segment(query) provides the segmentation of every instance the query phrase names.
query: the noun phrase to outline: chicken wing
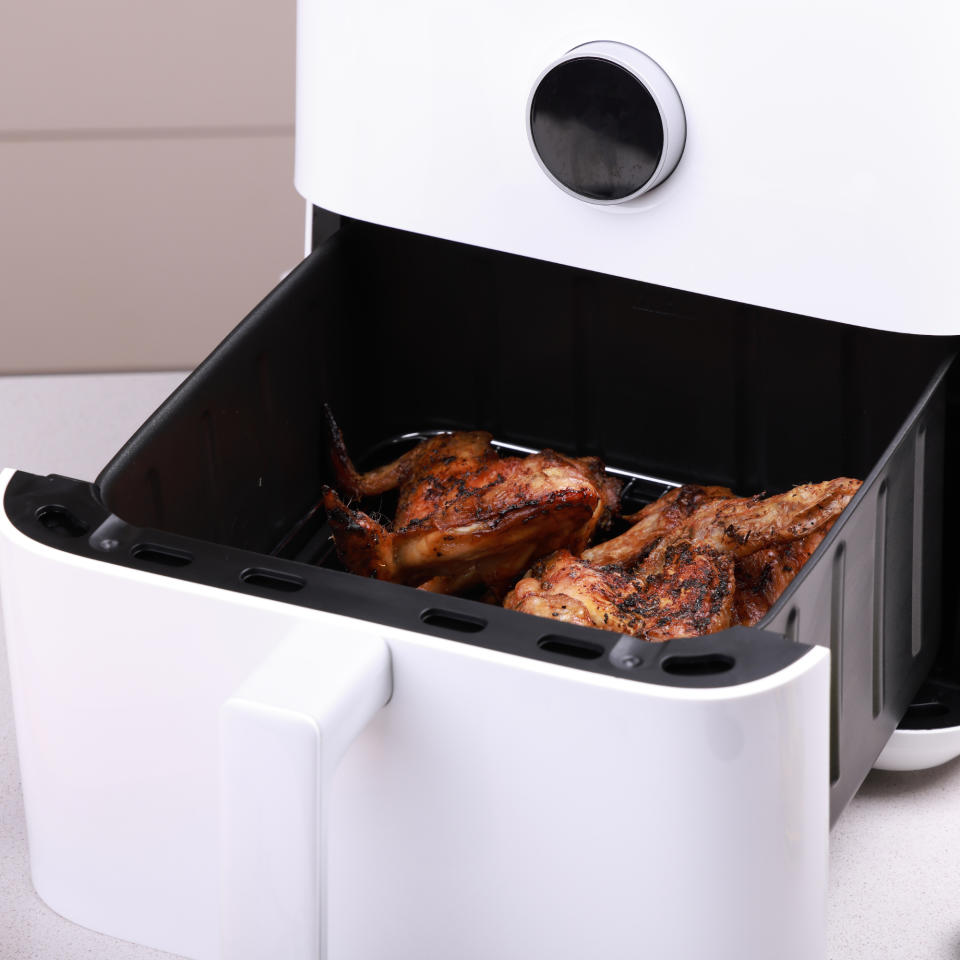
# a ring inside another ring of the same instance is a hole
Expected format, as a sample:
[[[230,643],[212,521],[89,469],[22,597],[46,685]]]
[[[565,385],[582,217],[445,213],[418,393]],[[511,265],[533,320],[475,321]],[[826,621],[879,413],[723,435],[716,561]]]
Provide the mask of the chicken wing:
[[[592,547],[583,553],[583,559],[595,564],[630,563],[643,559],[662,538],[690,516],[699,507],[714,500],[734,497],[733,491],[725,487],[688,484],[672,490],[646,506],[637,513],[622,518],[632,523],[632,527],[619,536]]]
[[[619,483],[606,476],[597,458],[570,458],[549,450],[525,457],[500,457],[487,432],[463,432],[429,438],[389,465],[360,475],[350,460],[339,430],[328,412],[333,462],[338,485],[351,496],[371,495],[399,487],[399,500],[393,523],[389,528],[344,502],[336,491],[326,488],[323,498],[340,560],[352,572],[441,592],[458,592],[482,584],[500,593],[537,558],[560,548],[582,551],[598,527],[606,525],[618,503]]]
[[[847,478],[839,478],[821,483],[800,485],[784,493],[763,499],[759,496],[750,498],[717,499],[700,506],[667,537],[690,539],[722,551],[733,557],[745,557],[760,550],[788,543],[808,536],[836,519],[860,487],[861,481]]]
[[[735,573],[736,579],[735,605],[737,622],[751,627],[762,619],[826,536],[833,524],[831,520],[819,530],[807,536],[780,546],[760,550],[737,561]]]

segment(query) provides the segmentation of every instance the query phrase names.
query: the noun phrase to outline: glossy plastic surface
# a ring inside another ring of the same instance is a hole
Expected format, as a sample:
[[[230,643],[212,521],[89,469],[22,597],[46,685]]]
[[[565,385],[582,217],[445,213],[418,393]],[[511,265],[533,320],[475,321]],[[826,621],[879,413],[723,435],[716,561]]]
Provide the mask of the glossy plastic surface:
[[[344,753],[392,695],[390,648],[377,636],[318,637],[315,631],[303,628],[292,632],[220,708],[220,853],[221,953],[230,960],[255,960],[275,956],[290,960],[328,960],[328,810],[332,801],[334,774]]]
[[[896,771],[907,771],[922,770],[941,765],[960,756],[960,727],[945,727],[924,730],[916,729],[898,729],[891,735],[890,739],[874,765],[876,769]]]
[[[545,173],[564,191],[594,203],[624,203],[656,187],[675,170],[686,140],[686,121],[683,106],[675,86],[661,66],[640,51],[620,43],[594,42],[575,48],[544,71],[531,92],[528,112],[531,146]]]
[[[558,0],[549,4],[494,0],[481,6],[430,0],[372,6],[305,0],[299,6],[296,184],[301,194],[318,206],[361,220],[735,301],[877,329],[933,334],[960,334],[960,275],[954,263],[960,220],[960,126],[952,121],[960,73],[955,47],[960,11],[953,5],[927,0],[914,4],[885,3],[871,16],[857,0],[791,0],[762,6],[753,1],[666,3],[649,0]],[[674,174],[655,190],[626,204],[595,205],[566,195],[544,176],[528,145],[526,103],[540,73],[577,45],[611,40],[639,49],[663,66],[681,94],[688,122],[687,146]]]
[[[553,68],[541,81],[533,97],[531,108],[531,125],[534,144],[538,154],[554,177],[573,192],[592,200],[617,201],[635,193],[647,183],[659,163],[663,148],[663,129],[655,102],[643,85],[622,68],[598,58],[580,57]]]
[[[0,516],[0,567],[34,886],[61,915],[107,933],[201,960],[235,960],[248,954],[222,951],[219,920],[221,800],[218,759],[222,705],[255,686],[291,638],[313,636],[320,647],[379,637],[391,650],[394,694],[344,754],[329,793],[329,955],[332,960],[581,960],[587,956],[634,960],[638,947],[661,959],[772,957],[797,960],[823,956],[828,831],[827,766],[829,654],[814,648],[781,672],[752,683],[709,691],[646,685],[182,581],[76,556],[29,539]],[[296,911],[320,905],[290,884],[295,874],[265,872],[266,891],[298,926],[314,921]],[[263,831],[300,829],[301,849],[316,849],[311,818],[275,821],[276,807],[267,807]],[[312,783],[287,801],[311,811],[316,792]],[[285,956],[282,938],[269,956]],[[296,677],[285,695],[306,685]],[[283,742],[296,753],[297,736]]]

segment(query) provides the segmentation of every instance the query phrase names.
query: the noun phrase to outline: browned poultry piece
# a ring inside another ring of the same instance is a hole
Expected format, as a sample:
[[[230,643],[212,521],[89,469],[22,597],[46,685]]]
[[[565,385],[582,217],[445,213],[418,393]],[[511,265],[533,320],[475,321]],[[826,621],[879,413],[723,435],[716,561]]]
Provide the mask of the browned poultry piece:
[[[630,563],[643,559],[662,538],[690,516],[699,507],[714,500],[734,497],[733,492],[727,487],[687,484],[668,492],[635,514],[623,517],[634,525],[619,536],[594,546],[582,553],[583,559],[595,564]]]
[[[678,637],[694,636],[723,629],[733,624],[735,579],[733,559],[714,550],[685,540],[657,547],[641,565],[630,570],[618,564],[598,566],[572,556],[568,551],[559,551],[537,564],[506,598],[504,607],[564,622],[596,627],[659,642]]]
[[[390,464],[360,475],[350,461],[339,430],[328,412],[332,443],[331,450],[338,485],[353,497],[377,494],[399,487],[398,507],[390,529],[345,502],[335,490],[326,489],[323,498],[339,557],[351,572],[447,593],[484,585],[501,592],[537,558],[562,547],[581,552],[599,526],[606,525],[617,506],[619,484],[606,476],[597,458],[570,458],[548,450],[525,457],[500,457],[486,432],[461,432],[429,438]]]
[[[736,590],[735,605],[738,624],[752,626],[763,618],[826,536],[834,521],[831,520],[819,530],[807,536],[780,546],[760,550],[737,561],[736,568]]]
[[[745,556],[758,550],[801,538],[839,515],[861,484],[845,477],[821,483],[797,486],[785,493],[763,499],[759,496],[747,498],[737,497],[726,487],[687,485],[671,491],[627,519],[635,522],[632,527],[617,537],[594,546],[583,553],[583,558],[595,564],[632,563],[642,559],[660,540],[687,539],[710,544],[718,549],[736,556]]]
[[[505,607],[571,623],[589,625],[655,640],[713,632],[739,622],[753,624],[761,618],[813,552],[861,484],[857,480],[840,478],[822,483],[804,485],[770,498],[734,498],[726,488],[704,487],[674,490],[635,515],[636,526],[611,542],[585,552],[581,560],[561,552],[543,560],[507,595]],[[597,562],[597,557],[612,556],[625,558],[616,564]],[[635,563],[630,553],[635,550],[646,557]]]
[[[861,481],[849,478],[839,478],[819,483],[800,485],[784,493],[762,499],[758,497],[713,500],[698,508],[665,539],[677,538],[690,539],[713,547],[735,557],[745,557],[760,550],[791,542],[810,535],[836,519],[859,489]]]

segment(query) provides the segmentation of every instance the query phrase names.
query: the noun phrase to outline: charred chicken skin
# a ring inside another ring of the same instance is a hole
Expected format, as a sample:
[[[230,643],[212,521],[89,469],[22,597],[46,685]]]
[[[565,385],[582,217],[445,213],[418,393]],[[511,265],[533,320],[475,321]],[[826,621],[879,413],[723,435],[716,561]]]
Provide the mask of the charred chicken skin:
[[[743,557],[762,549],[800,539],[836,518],[859,487],[860,481],[840,478],[822,483],[798,486],[785,493],[764,499],[760,496],[736,498],[728,488],[687,485],[671,491],[627,519],[635,525],[619,536],[585,551],[582,558],[597,564],[630,563],[642,558],[658,543],[667,538],[683,538],[710,545],[736,557]]]
[[[571,458],[550,450],[524,457],[501,457],[485,431],[458,432],[429,438],[389,464],[361,474],[354,467],[332,414],[326,409],[337,490],[325,488],[323,500],[340,560],[352,572],[448,594],[482,586],[501,598],[522,571],[528,570],[504,599],[505,607],[556,620],[605,629],[658,641],[713,632],[739,623],[751,625],[760,621],[822,541],[861,483],[847,478],[799,486],[777,496],[736,497],[728,487],[687,485],[672,490],[627,519],[631,528],[611,540],[588,547],[596,532],[607,528],[618,508],[620,485],[595,458]],[[397,489],[398,501],[393,523],[386,525],[351,505],[353,500],[382,494]]]
[[[761,497],[722,499],[713,500],[696,509],[685,523],[679,525],[671,536],[685,537],[711,546],[737,558],[745,557],[759,550],[792,542],[816,532],[836,519],[859,488],[860,481],[847,478],[839,478],[820,483],[797,486],[784,493],[766,498]]]
[[[500,594],[537,558],[560,548],[581,552],[599,527],[607,525],[618,504],[619,483],[605,476],[601,462],[594,458],[573,459],[548,450],[525,457],[500,457],[486,432],[459,432],[430,438],[388,465],[360,475],[348,456],[341,434],[328,409],[332,459],[339,489],[353,499],[398,489],[398,507],[390,529],[344,501],[337,491],[327,488],[322,496],[340,560],[352,572],[448,594],[484,584]]]
[[[740,622],[755,623],[762,617],[820,542],[860,485],[859,481],[842,478],[824,483],[805,485],[766,499],[732,497],[722,488],[700,488],[686,499],[701,501],[683,517],[683,489],[671,492],[635,516],[639,518],[634,528],[607,544],[602,544],[577,559],[562,551],[542,561],[506,596],[505,607],[569,622],[600,627],[657,641],[712,632]],[[605,556],[615,556],[619,562],[603,563]],[[642,533],[627,537],[642,524]]]
[[[738,561],[736,567],[736,594],[735,601],[737,622],[751,627],[762,619],[826,536],[834,521],[830,521],[819,530],[807,536],[780,546],[757,551]]]
[[[672,490],[646,506],[636,514],[625,516],[625,520],[632,523],[632,527],[619,536],[590,548],[583,553],[583,559],[595,564],[631,563],[641,559],[667,534],[689,518],[694,511],[705,504],[718,499],[734,498],[733,492],[725,487],[688,484]]]
[[[597,566],[561,550],[537,564],[504,600],[507,608],[565,622],[597,627],[657,641],[718,631],[733,624],[735,580],[733,559],[714,550],[683,539],[657,547],[640,566],[631,570],[619,564]]]

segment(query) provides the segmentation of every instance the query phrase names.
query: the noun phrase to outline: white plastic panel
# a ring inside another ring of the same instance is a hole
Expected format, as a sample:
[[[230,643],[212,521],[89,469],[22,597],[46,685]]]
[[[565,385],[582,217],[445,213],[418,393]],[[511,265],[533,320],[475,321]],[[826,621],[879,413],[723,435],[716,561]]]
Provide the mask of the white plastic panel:
[[[389,650],[382,639],[355,633],[322,635],[303,627],[284,641],[223,705],[220,712],[220,844],[221,951],[225,960],[258,960],[277,956],[289,960],[327,960],[327,814],[335,770],[344,752],[390,698],[392,683]]]
[[[432,0],[370,5],[300,0],[296,187],[314,204],[363,220],[710,295],[869,327],[932,334],[960,333],[960,275],[951,262],[960,239],[960,125],[957,120],[960,62],[954,52],[960,7],[929,0],[914,4],[882,0],[867,7],[854,0],[787,0],[783,3],[627,0],[530,0],[458,5]],[[629,203],[605,208],[564,195],[541,171],[529,148],[524,113],[531,86],[544,68],[571,48],[598,39],[633,45],[656,60],[675,82],[685,108],[689,134],[681,162],[667,182]]]
[[[922,770],[941,765],[960,756],[960,727],[948,727],[923,730],[896,729],[892,735],[874,765],[875,769],[894,771],[907,771]]]
[[[103,932],[202,960],[232,960],[220,943],[218,728],[223,704],[251,696],[301,703],[302,677],[285,690],[275,686],[275,658],[292,636],[338,645],[380,637],[390,649],[394,695],[345,752],[329,792],[329,957],[333,960],[577,960],[593,955],[608,960],[775,957],[782,960],[823,958],[828,824],[828,652],[818,647],[772,677],[739,686],[702,691],[648,685],[494,652],[481,647],[392,629],[72,556],[28,541],[0,514],[0,569],[33,878],[37,891],[58,913]],[[338,714],[336,756],[375,706],[375,697],[357,714]],[[303,845],[317,846],[316,821],[303,806]],[[310,890],[278,883],[286,905],[303,903]],[[300,724],[292,725],[290,751],[305,759]],[[317,781],[310,779],[300,802],[317,797]]]

